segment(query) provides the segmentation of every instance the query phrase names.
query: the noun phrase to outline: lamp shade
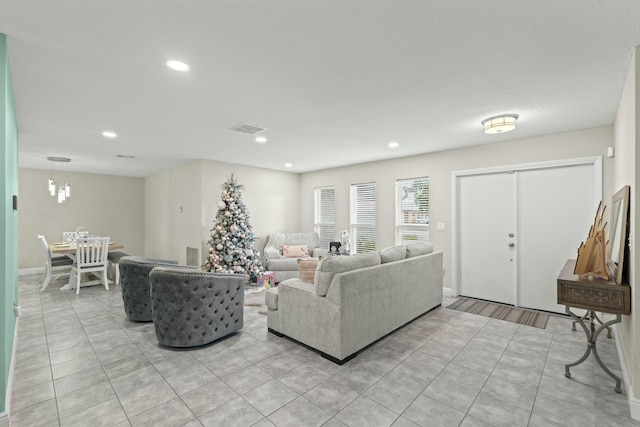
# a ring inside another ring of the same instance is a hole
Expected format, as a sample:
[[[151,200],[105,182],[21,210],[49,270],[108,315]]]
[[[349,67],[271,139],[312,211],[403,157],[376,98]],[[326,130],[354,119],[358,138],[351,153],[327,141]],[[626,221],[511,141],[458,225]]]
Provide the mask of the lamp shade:
[[[486,119],[481,122],[484,128],[484,133],[489,134],[495,134],[508,132],[514,130],[516,127],[516,122],[519,116],[516,114],[506,114],[492,117]]]

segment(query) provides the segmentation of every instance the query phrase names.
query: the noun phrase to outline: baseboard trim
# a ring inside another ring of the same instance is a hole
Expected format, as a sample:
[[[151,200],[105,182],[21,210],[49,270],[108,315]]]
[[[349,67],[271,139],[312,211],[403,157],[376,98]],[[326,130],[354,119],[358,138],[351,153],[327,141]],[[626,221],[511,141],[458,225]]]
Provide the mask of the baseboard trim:
[[[18,272],[18,276],[32,275],[37,274],[42,274],[44,271],[44,267],[36,267],[34,268],[19,269]]]
[[[19,318],[16,318],[14,332],[12,349],[10,367],[8,377],[7,385],[5,393],[5,412],[0,413],[0,427],[10,427],[10,412],[12,391],[16,357],[17,341],[18,337],[17,332],[18,330]]]
[[[449,288],[443,287],[443,296],[447,297],[451,297],[453,296],[453,292],[451,288]]]
[[[631,380],[628,361],[626,355],[624,344],[620,338],[618,325],[613,325],[616,347],[621,367],[624,384],[625,384],[631,418],[640,421],[640,399],[637,399],[634,395]]]

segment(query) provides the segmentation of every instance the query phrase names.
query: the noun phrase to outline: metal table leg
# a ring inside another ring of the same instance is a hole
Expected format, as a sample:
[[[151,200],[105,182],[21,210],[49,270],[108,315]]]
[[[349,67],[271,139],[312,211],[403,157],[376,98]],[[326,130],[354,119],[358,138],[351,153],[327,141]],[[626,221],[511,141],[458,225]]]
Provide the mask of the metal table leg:
[[[595,311],[588,311],[579,319],[585,320],[589,320],[589,318],[591,314],[595,315],[595,319],[602,325],[603,323],[601,319],[600,319]],[[607,338],[612,338],[612,332],[611,327],[607,327]],[[572,330],[576,332],[576,323],[578,323],[579,322],[574,320],[572,323]]]
[[[575,319],[574,323],[579,323],[586,335],[588,345],[586,350],[582,357],[574,363],[565,365],[565,377],[571,378],[570,368],[578,365],[585,361],[592,351],[597,362],[604,371],[616,381],[615,391],[621,394],[621,379],[605,366],[598,354],[596,342],[599,335],[604,329],[607,329],[614,324],[621,322],[621,315],[617,314],[615,319],[602,323],[596,330],[596,319],[599,321],[596,316],[594,311],[589,311],[584,317],[579,317],[572,312],[567,305],[565,312]],[[584,322],[588,320],[589,322],[589,327]]]

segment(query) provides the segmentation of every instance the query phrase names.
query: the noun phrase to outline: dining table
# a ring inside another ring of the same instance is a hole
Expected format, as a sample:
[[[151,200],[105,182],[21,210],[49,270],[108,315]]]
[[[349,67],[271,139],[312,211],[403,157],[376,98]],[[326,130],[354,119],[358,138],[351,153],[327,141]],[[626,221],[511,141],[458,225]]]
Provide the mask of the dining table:
[[[76,250],[76,245],[73,243],[48,243],[49,249],[52,254],[60,254],[71,255],[75,254]],[[113,242],[109,242],[109,251],[125,248],[123,244]]]
[[[50,243],[48,244],[51,254],[63,254],[68,256],[71,258],[75,258],[76,246],[72,241],[68,243]],[[124,244],[113,242],[109,242],[109,251],[117,250],[124,248]],[[101,280],[94,280],[82,282],[82,287],[96,285],[101,284]],[[67,290],[74,289],[69,282],[60,288],[60,290]]]

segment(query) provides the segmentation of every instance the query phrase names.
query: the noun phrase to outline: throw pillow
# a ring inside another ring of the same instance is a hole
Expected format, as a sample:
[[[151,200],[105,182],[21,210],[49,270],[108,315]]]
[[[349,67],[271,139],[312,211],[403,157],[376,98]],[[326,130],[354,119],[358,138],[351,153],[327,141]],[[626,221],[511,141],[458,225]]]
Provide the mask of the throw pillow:
[[[314,259],[315,260],[308,260],[298,259],[297,262],[301,280],[305,282],[313,283],[315,274],[319,261]]]
[[[306,245],[282,245],[282,253],[285,258],[298,258],[309,257],[308,246]]]

